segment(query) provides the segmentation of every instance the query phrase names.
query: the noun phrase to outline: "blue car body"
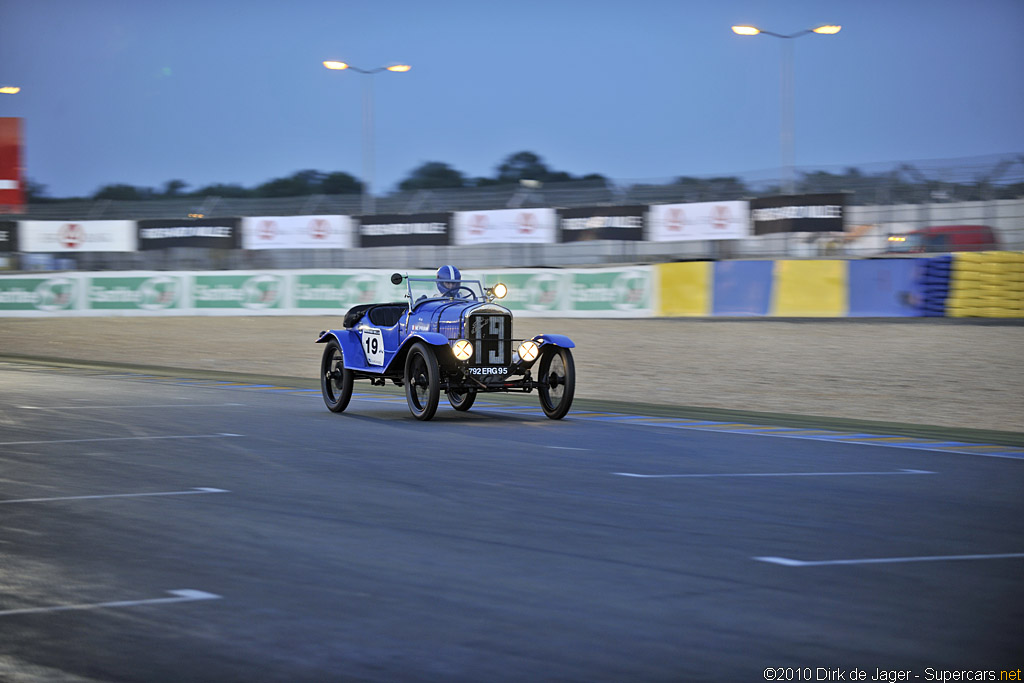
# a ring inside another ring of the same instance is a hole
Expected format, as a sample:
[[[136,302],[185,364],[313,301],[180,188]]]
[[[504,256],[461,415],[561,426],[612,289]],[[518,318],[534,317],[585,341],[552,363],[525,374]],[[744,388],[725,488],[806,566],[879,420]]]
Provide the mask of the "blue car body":
[[[573,363],[567,350],[576,346],[568,336],[542,333],[527,340],[513,336],[511,310],[496,304],[492,290],[484,290],[478,280],[462,280],[458,292],[413,300],[412,282],[434,282],[434,278],[417,278],[396,274],[393,278],[397,285],[404,279],[409,283],[407,301],[359,305],[347,311],[342,328],[322,331],[316,343],[335,343],[341,354],[327,348],[321,372],[327,405],[336,412],[342,412],[331,398],[333,386],[342,387],[341,381],[368,380],[379,387],[389,380],[400,387],[417,380],[406,366],[410,350],[416,347],[418,356],[432,356],[437,366],[437,391],[444,391],[456,406],[454,398],[482,392],[543,390],[542,396],[560,380],[535,377],[530,371],[560,349],[561,367]],[[471,356],[460,360],[452,349],[461,339],[463,347],[472,348]],[[335,353],[333,363],[327,360],[328,351]],[[521,343],[533,342],[534,349]],[[410,407],[417,413],[410,398]]]

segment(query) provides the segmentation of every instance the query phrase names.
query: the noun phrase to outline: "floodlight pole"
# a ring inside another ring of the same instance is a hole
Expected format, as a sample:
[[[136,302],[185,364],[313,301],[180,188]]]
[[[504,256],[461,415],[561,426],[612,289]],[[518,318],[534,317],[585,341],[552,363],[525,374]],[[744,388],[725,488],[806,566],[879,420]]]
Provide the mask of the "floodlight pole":
[[[791,195],[795,193],[794,108],[794,75],[793,40],[809,33],[832,35],[839,32],[840,25],[824,25],[787,35],[764,30],[751,26],[732,26],[733,32],[742,35],[753,35],[764,34],[783,39],[781,53],[780,76],[780,156],[782,172],[782,192]]]
[[[362,215],[371,215],[375,213],[375,200],[372,193],[372,189],[374,174],[374,142],[373,137],[374,97],[372,76],[382,71],[403,72],[409,71],[411,67],[407,65],[400,65],[384,66],[368,70],[362,69],[343,62],[331,61],[323,61],[324,66],[329,69],[336,70],[350,69],[366,76],[363,83],[362,110],[362,164],[363,168],[362,209]]]

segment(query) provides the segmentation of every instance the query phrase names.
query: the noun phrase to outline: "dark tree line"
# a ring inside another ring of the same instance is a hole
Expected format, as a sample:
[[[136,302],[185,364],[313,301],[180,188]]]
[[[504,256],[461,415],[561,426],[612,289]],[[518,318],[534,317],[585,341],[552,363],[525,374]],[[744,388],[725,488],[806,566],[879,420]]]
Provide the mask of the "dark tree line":
[[[364,184],[351,174],[344,172],[327,173],[316,170],[301,170],[289,176],[272,179],[257,186],[248,188],[238,184],[212,184],[188,190],[189,184],[181,179],[169,180],[159,189],[122,183],[109,184],[100,188],[88,198],[95,200],[130,201],[215,196],[226,198],[267,198],[315,195],[361,194]],[[423,163],[398,184],[400,190],[407,191],[454,188],[467,188],[511,184],[527,179],[545,183],[584,179],[603,183],[607,180],[597,173],[578,178],[569,173],[550,169],[540,156],[532,152],[524,151],[510,155],[497,166],[494,177],[469,177],[446,163],[434,161]],[[29,180],[26,184],[29,201],[57,201],[48,196],[44,185]]]
[[[913,166],[904,165],[890,172],[867,175],[856,168],[848,168],[842,174],[823,171],[801,172],[796,183],[797,193],[851,193],[850,203],[898,204],[937,201],[970,201],[1024,197],[1024,182],[1004,182],[1005,167],[997,166],[971,182],[948,182],[931,179]],[[363,188],[362,181],[348,173],[303,170],[286,177],[276,178],[250,188],[237,184],[211,184],[188,191],[189,183],[179,179],[169,180],[159,189],[122,184],[109,184],[98,189],[89,199],[98,200],[129,201],[215,196],[225,198],[268,198],[319,195],[360,194]],[[609,187],[609,179],[599,174],[577,176],[550,168],[540,156],[529,150],[508,155],[496,168],[492,177],[470,177],[444,162],[428,161],[415,168],[397,186],[402,191],[472,188],[507,185],[530,181],[543,184],[582,180],[599,187]],[[737,176],[700,178],[685,176],[655,188],[669,188],[689,201],[722,201],[781,193],[780,186],[753,186]],[[30,202],[62,201],[46,196],[46,187],[28,179],[25,189]]]

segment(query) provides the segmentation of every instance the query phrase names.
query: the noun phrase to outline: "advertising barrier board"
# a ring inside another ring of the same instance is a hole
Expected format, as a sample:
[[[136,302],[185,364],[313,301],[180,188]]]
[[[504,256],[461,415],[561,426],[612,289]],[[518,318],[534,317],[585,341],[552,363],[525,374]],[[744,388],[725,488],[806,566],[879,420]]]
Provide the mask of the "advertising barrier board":
[[[338,215],[321,215],[319,216],[294,216],[248,217],[243,218],[241,224],[241,245],[243,249],[252,250],[283,249],[350,249],[354,246],[353,231],[353,222],[351,217]]]
[[[404,286],[395,286],[390,281],[390,272],[375,270],[364,271],[324,272],[315,271],[295,273],[293,283],[293,307],[297,312],[320,313],[343,312],[356,305],[378,302],[402,301],[406,292]]]
[[[750,201],[750,213],[755,235],[760,235],[785,232],[842,232],[844,228],[844,214],[846,195],[842,193],[828,194],[788,195],[758,198]]]
[[[726,201],[678,204],[651,205],[648,212],[647,239],[653,242],[712,240],[732,240],[746,238],[750,233],[748,203],[744,201]]]
[[[454,244],[458,246],[498,243],[556,243],[556,213],[554,209],[530,209],[510,209],[468,212],[455,212],[453,222]]]
[[[481,278],[487,288],[501,281],[509,287],[509,294],[499,303],[518,315],[529,317],[650,317],[655,309],[652,268],[647,266],[621,268],[565,269],[518,269],[506,271],[487,271]]]
[[[348,309],[358,304],[404,300],[407,287],[390,283],[391,270],[275,270],[271,271],[220,271],[180,272],[136,271],[118,272],[80,272],[57,276],[0,276],[0,317],[63,315],[80,316],[215,315],[338,315],[337,326]],[[648,317],[654,314],[656,297],[651,266],[618,268],[570,269],[513,269],[497,271],[464,272],[462,278],[480,280],[485,288],[502,281],[510,288],[508,296],[498,302],[522,317]],[[433,277],[434,271],[410,271],[404,274]],[[433,285],[418,293],[437,294]]]
[[[79,297],[82,280],[80,276],[1,276],[0,281],[0,315],[9,316],[27,316],[66,315],[73,314],[80,308]]]
[[[451,220],[451,213],[440,213],[418,214],[409,215],[389,214],[358,217],[359,245],[363,247],[398,246],[447,246],[449,242],[449,235]]]
[[[179,311],[185,307],[186,276],[182,274],[144,273],[124,273],[109,276],[105,275],[93,275],[85,280],[85,307],[89,310],[111,313],[127,311],[160,313],[166,311]]]
[[[254,274],[247,273],[223,272],[197,274],[192,277],[191,296],[191,306],[198,310],[223,312],[244,310],[248,313],[269,310],[279,310],[285,307],[283,303],[287,295],[288,273],[272,272]]]
[[[34,253],[122,252],[135,252],[137,245],[135,221],[88,221],[74,222],[29,220],[18,222],[18,247],[21,252]]]
[[[179,219],[175,220],[163,219],[137,221],[139,250],[153,250],[182,247],[217,249],[233,249],[239,246],[239,218],[214,218],[212,219]]]
[[[644,240],[644,219],[647,209],[646,204],[632,206],[614,206],[562,209],[557,210],[559,242],[569,242],[593,240]]]
[[[17,223],[13,221],[0,221],[0,253],[9,253],[18,251],[17,244],[17,233],[18,235]]]

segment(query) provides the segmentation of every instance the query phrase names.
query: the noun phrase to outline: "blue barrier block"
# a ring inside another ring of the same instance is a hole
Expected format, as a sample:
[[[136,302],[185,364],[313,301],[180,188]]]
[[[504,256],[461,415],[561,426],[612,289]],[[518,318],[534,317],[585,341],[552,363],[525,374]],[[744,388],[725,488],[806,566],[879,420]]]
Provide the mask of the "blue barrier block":
[[[919,315],[919,311],[913,302],[921,300],[924,290],[918,282],[919,259],[878,259],[849,261],[848,279],[849,297],[849,317],[903,317]]]
[[[712,314],[718,316],[768,316],[772,293],[774,261],[719,261],[714,264]]]

